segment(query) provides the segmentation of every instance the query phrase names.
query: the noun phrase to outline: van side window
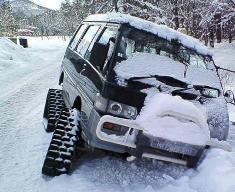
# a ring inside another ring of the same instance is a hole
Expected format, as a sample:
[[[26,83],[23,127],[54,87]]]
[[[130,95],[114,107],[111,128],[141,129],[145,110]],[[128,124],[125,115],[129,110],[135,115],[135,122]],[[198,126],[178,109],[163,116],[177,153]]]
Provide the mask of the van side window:
[[[81,25],[79,29],[73,39],[70,45],[71,48],[74,49],[75,49],[76,46],[81,38],[87,27],[87,25]]]
[[[95,67],[101,71],[103,71],[106,66],[107,68],[107,64],[110,60],[113,52],[117,34],[118,32],[118,27],[106,27],[103,32],[98,41],[94,43],[95,44],[91,47],[89,47],[90,51],[91,54],[89,55],[88,59]]]
[[[76,51],[83,56],[84,56],[90,44],[98,31],[100,27],[101,26],[89,26],[88,30],[87,31],[78,45]]]

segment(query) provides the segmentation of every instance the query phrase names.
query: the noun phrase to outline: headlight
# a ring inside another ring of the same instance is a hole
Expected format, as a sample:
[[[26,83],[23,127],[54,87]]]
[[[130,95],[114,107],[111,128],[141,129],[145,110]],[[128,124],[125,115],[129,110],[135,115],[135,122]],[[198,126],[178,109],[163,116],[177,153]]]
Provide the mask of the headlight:
[[[130,119],[135,119],[137,115],[137,109],[134,107],[124,104],[110,100],[108,100],[100,96],[97,96],[97,98],[95,102],[95,106],[97,110],[104,112],[105,112],[122,117]]]
[[[202,88],[201,93],[203,96],[211,98],[215,98],[219,97],[219,90],[210,88]]]
[[[121,104],[115,102],[111,102],[110,106],[109,104],[108,112],[112,112],[111,113],[116,115],[120,115],[123,109],[122,108]]]
[[[109,104],[107,112],[112,114],[117,115],[130,119],[135,119],[137,115],[137,109],[134,107],[127,105],[119,103],[113,101],[109,101]]]

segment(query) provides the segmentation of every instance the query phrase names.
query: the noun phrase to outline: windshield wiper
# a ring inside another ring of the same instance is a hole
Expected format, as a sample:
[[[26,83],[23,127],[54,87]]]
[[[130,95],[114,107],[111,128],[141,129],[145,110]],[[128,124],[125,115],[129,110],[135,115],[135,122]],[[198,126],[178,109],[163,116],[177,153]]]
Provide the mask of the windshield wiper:
[[[134,77],[131,78],[127,80],[128,83],[131,82],[138,80],[145,79],[154,78],[159,81],[167,85],[169,85],[173,87],[179,87],[186,88],[188,87],[188,83],[185,82],[170,76],[164,76],[156,75],[152,75],[150,76]]]
[[[193,85],[189,86],[186,88],[173,90],[171,93],[173,96],[183,93],[185,91],[193,89],[196,90],[200,91],[200,94],[205,97],[210,98],[211,98],[219,97],[220,93],[220,90],[216,88],[204,85]],[[203,92],[203,89],[207,89],[217,91],[218,95],[216,96],[210,95],[210,93]]]

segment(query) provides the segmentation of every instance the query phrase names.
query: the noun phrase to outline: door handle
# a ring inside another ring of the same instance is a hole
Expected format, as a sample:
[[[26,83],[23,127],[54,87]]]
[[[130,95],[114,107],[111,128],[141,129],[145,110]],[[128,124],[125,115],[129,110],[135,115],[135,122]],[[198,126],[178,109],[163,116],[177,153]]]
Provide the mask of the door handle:
[[[82,70],[80,71],[80,75],[81,74],[86,71],[86,68],[87,64],[83,64]]]

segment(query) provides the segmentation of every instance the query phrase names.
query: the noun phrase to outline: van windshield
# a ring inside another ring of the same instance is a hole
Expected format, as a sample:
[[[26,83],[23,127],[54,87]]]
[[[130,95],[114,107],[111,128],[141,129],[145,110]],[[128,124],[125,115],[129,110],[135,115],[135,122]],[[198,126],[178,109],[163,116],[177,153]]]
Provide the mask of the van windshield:
[[[118,49],[118,62],[125,60],[133,56],[134,53],[148,53],[155,54],[167,57],[175,61],[177,61],[185,65],[191,65],[200,68],[205,69],[209,69],[214,70],[213,62],[209,56],[204,56],[200,54],[193,50],[188,49],[179,43],[175,41],[168,41],[162,38],[157,37],[157,36],[143,31],[128,27],[125,27],[122,35],[120,45]]]

